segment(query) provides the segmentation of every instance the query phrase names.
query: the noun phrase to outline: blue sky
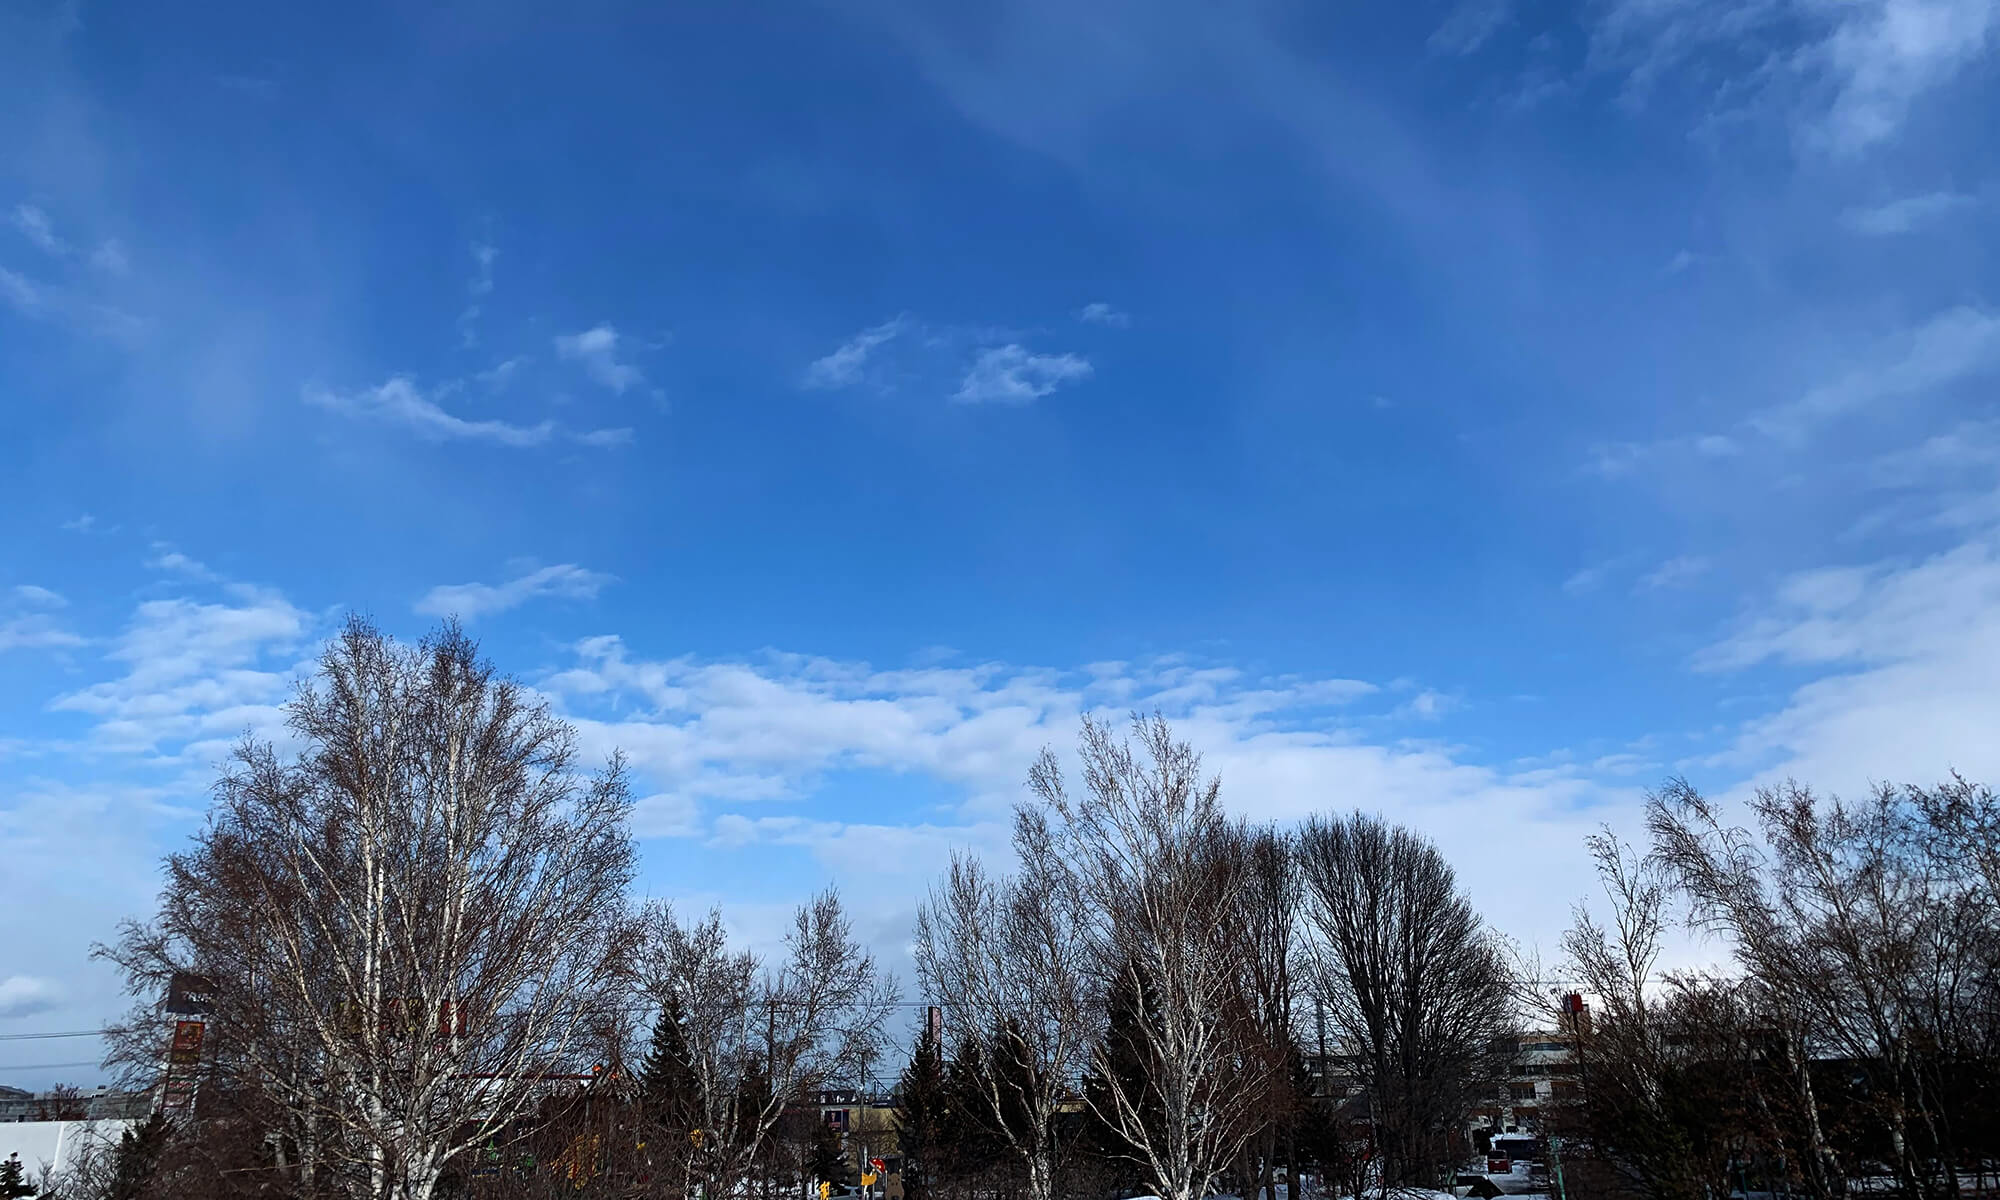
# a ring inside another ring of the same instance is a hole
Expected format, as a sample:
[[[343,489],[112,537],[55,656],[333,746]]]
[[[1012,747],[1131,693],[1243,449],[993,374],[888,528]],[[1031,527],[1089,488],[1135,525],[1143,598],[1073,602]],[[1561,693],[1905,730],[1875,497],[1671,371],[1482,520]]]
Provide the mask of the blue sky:
[[[745,938],[767,938],[787,905],[834,879],[887,960],[899,961],[913,906],[952,848],[993,850],[1034,751],[1070,741],[1079,713],[1160,707],[1203,746],[1235,809],[1263,819],[1364,806],[1436,836],[1499,928],[1547,945],[1589,882],[1578,839],[1600,820],[1630,829],[1644,788],[1677,771],[1722,794],[1793,774],[1832,790],[1995,770],[2000,666],[2000,301],[1995,0],[1612,0],[1355,6],[1010,0],[984,5],[476,5],[432,9],[27,3],[0,19],[0,887],[0,1033],[90,1028],[121,1005],[86,946],[149,905],[157,856],[195,828],[217,760],[241,732],[276,733],[276,704],[347,610],[411,637],[456,611],[498,661],[639,767],[647,891],[724,909]],[[89,1077],[83,1041],[0,1041],[0,1083]]]

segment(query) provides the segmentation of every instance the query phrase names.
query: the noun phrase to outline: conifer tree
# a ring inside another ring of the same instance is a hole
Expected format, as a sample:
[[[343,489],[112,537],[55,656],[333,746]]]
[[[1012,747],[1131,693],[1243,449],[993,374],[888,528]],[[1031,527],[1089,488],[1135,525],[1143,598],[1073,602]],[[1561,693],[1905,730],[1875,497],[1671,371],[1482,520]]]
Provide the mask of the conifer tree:
[[[649,1118],[655,1123],[675,1131],[686,1133],[694,1128],[693,1114],[697,1083],[685,1036],[684,1021],[678,994],[668,993],[653,1028],[649,1045],[639,1071],[641,1096]]]
[[[902,1182],[906,1200],[933,1200],[949,1147],[950,1097],[941,1050],[929,1028],[920,1033],[909,1064],[900,1080],[896,1113],[898,1144],[903,1159]]]
[[[169,1136],[169,1128],[163,1114],[156,1112],[141,1125],[124,1131],[114,1153],[112,1177],[106,1192],[106,1200],[141,1200],[148,1196]]]
[[[25,1170],[17,1154],[11,1154],[4,1162],[0,1162],[0,1200],[17,1200],[34,1195],[36,1190],[27,1180]]]

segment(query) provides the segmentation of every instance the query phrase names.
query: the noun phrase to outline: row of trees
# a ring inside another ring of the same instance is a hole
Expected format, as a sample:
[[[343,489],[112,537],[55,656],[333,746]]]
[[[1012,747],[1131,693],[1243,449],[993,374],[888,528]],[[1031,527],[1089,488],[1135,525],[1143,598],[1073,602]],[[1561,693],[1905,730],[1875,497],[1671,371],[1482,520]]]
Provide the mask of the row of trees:
[[[1229,821],[1221,808],[1219,781],[1201,776],[1199,756],[1157,717],[1135,721],[1131,739],[1086,719],[1079,747],[1083,787],[1073,791],[1051,752],[1029,774],[1033,799],[1015,812],[1016,871],[1003,876],[960,856],[920,914],[914,954],[925,993],[939,1001],[945,1030],[979,1084],[978,1117],[1016,1161],[1029,1200],[1063,1195],[1066,1114],[1080,1099],[1098,1136],[1084,1145],[1165,1200],[1200,1200],[1227,1174],[1265,1181],[1300,1161],[1292,1117],[1309,1097],[1296,1018],[1303,999],[1337,1048],[1342,1080],[1366,1099],[1372,1181],[1379,1186],[1436,1185],[1465,1154],[1466,1118],[1502,1077],[1513,1006],[1506,960],[1433,846],[1367,816],[1310,820],[1296,834]]]
[[[1591,841],[1610,905],[1579,909],[1560,964],[1545,973],[1484,927],[1442,856],[1420,836],[1359,813],[1280,829],[1229,819],[1195,752],[1156,716],[1121,730],[1085,720],[1072,779],[1052,752],[1033,763],[1005,867],[959,855],[923,903],[912,943],[922,997],[942,1018],[916,1045],[899,1088],[897,1151],[909,1200],[1155,1195],[1171,1200],[1291,1186],[1307,1171],[1333,1196],[1442,1185],[1469,1156],[1473,1113],[1498,1111],[1523,1023],[1561,1023],[1577,1050],[1564,1106],[1544,1115],[1582,1192],[1693,1200],[1759,1181],[1830,1198],[1879,1158],[1912,1198],[1953,1194],[1957,1167],[1992,1153],[2000,928],[1993,902],[2000,814],[1990,793],[1962,782],[1843,807],[1792,787],[1758,797],[1756,832],[1730,827],[1715,806],[1678,782],[1651,799],[1643,854],[1606,833]],[[72,1200],[187,1194],[389,1198],[575,1193],[772,1200],[844,1173],[840,1140],[819,1120],[817,1093],[893,1073],[898,997],[830,892],[800,909],[779,950],[765,957],[729,943],[720,916],[631,903],[630,792],[621,760],[584,772],[572,728],[487,664],[455,625],[407,647],[353,621],[290,705],[292,749],[246,743],[221,780],[208,827],[167,864],[160,911],[102,949],[142,1001],[114,1033],[114,1061],[145,1087],[159,1083],[170,1024],[159,1000],[177,977],[205,984],[197,1093],[74,1173]],[[1665,939],[1683,918],[1724,937],[1739,968],[1730,974],[1659,974]],[[1547,974],[1591,999],[1591,1021],[1551,1001]]]
[[[356,620],[324,652],[318,674],[287,706],[294,752],[248,742],[220,780],[210,821],[187,849],[167,857],[160,911],[98,951],[121,969],[140,1004],[112,1034],[114,1060],[137,1086],[158,1085],[171,1022],[162,1002],[176,979],[199,978],[205,994],[198,1093],[170,1114],[182,1133],[154,1170],[159,1195],[289,1195],[424,1199],[444,1191],[511,1186],[529,1160],[570,1182],[600,1176],[614,1157],[625,1176],[713,1196],[734,1193],[757,1169],[795,1103],[876,1055],[895,996],[830,892],[800,910],[780,952],[768,959],[729,945],[719,914],[687,920],[662,903],[633,910],[629,782],[617,756],[592,775],[579,767],[574,729],[518,684],[498,675],[454,624],[409,647]],[[680,1050],[669,1103],[631,1106],[624,1058],[635,1027],[662,1012]],[[559,1147],[549,1138],[581,1120]]]
[[[1596,911],[1581,905],[1564,944],[1568,971],[1597,1004],[1588,1026],[1578,1030],[1579,1090],[1556,1120],[1592,1151],[1581,1160],[1601,1189],[1669,1200],[1692,1200],[1754,1185],[1822,1200],[1841,1195],[1863,1176],[1920,1200],[1953,1197],[1993,1182],[2000,1147],[2000,803],[1990,790],[1955,777],[1938,788],[1880,787],[1858,804],[1820,797],[1795,783],[1760,791],[1750,803],[1751,826],[1732,825],[1717,805],[1679,780],[1648,799],[1644,854],[1605,832],[1590,841],[1606,897]],[[1734,970],[1655,972],[1669,932],[1682,919],[1722,940]]]

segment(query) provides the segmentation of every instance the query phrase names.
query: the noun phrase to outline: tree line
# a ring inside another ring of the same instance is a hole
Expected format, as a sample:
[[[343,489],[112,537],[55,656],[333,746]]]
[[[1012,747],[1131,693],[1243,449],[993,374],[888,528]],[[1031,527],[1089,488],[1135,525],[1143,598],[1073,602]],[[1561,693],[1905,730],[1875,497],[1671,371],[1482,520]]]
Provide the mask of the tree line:
[[[97,951],[123,972],[136,1006],[112,1031],[112,1067],[163,1096],[159,1112],[46,1185],[72,1200],[189,1195],[390,1198],[580,1196],[787,1200],[856,1181],[856,1153],[821,1117],[821,1093],[897,1078],[887,1128],[848,1131],[895,1160],[906,1200],[1197,1200],[1213,1194],[1366,1197],[1448,1186],[1508,1116],[1525,1121],[1517,1035],[1543,1027],[1570,1049],[1532,1114],[1570,1194],[1698,1200],[1749,1190],[1841,1197],[1865,1176],[1915,1200],[1962,1195],[1994,1152],[2000,1028],[2000,812],[1990,791],[1961,780],[1845,804],[1791,785],[1757,795],[1748,829],[1680,780],[1649,797],[1642,850],[1605,831],[1588,842],[1606,895],[1577,913],[1548,969],[1486,925],[1434,844],[1361,810],[1280,827],[1230,818],[1197,753],[1159,716],[1082,724],[1072,773],[1051,750],[1031,764],[1005,863],[959,853],[922,902],[912,941],[919,1006],[936,1013],[909,1046],[895,1017],[907,1005],[830,890],[799,908],[780,946],[765,955],[730,943],[721,915],[632,902],[631,792],[621,758],[585,770],[574,729],[487,661],[454,623],[411,646],[351,620],[288,705],[289,748],[246,741],[222,775],[203,831],[166,858],[160,908]],[[1659,972],[1671,932],[1685,924],[1721,940],[1729,971]],[[166,997],[188,979],[201,982],[196,1050],[178,1040]]]

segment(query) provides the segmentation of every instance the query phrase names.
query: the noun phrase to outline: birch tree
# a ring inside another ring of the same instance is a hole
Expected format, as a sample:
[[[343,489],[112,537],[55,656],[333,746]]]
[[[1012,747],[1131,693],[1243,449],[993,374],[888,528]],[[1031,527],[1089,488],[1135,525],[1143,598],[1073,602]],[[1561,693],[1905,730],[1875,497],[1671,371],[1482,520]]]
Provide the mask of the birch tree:
[[[1022,1166],[1029,1200],[1054,1200],[1058,1179],[1057,1117],[1072,1088],[1097,1021],[1089,997],[1089,915],[1084,898],[1058,860],[1045,820],[1025,809],[1016,813],[1014,842],[1022,867],[1011,879],[993,876],[975,857],[955,855],[946,876],[919,914],[913,953],[926,1000],[940,1008],[946,1037],[960,1048],[960,1059],[980,1064],[966,1081],[979,1090],[978,1118]]]
[[[1253,939],[1238,925],[1247,910],[1253,882],[1247,836],[1227,821],[1220,804],[1220,780],[1202,775],[1200,756],[1158,715],[1133,720],[1129,737],[1120,737],[1106,724],[1085,717],[1078,742],[1084,788],[1072,794],[1057,757],[1045,749],[1028,778],[1039,805],[1026,823],[1048,842],[1047,853],[1087,916],[1090,960],[1102,991],[1117,983],[1149,1001],[1135,1006],[1127,1055],[1137,1055],[1144,1068],[1136,1073],[1112,1070],[1109,1047],[1099,1046],[1099,1116],[1115,1128],[1163,1200],[1200,1200],[1241,1157],[1258,1130],[1267,1085],[1283,1066],[1258,1025],[1250,967]]]
[[[788,1109],[815,1101],[815,1093],[837,1082],[858,1082],[863,1065],[878,1055],[897,997],[895,988],[856,939],[836,892],[829,890],[798,909],[780,952],[767,962],[748,949],[731,949],[719,910],[685,923],[665,904],[650,904],[643,914],[644,934],[638,977],[643,996],[655,1006],[678,1005],[692,1095],[688,1114],[695,1124],[685,1147],[687,1173],[710,1197],[731,1195],[752,1179]]]
[[[1935,1198],[1959,1192],[1955,1164],[1981,1161],[1986,1125],[1964,1103],[1985,1088],[1954,1081],[1991,1041],[2000,953],[1992,921],[1991,876],[1979,863],[1996,860],[1992,800],[1959,780],[1934,792],[1879,787],[1859,802],[1823,797],[1794,782],[1756,791],[1749,803],[1756,830],[1726,825],[1719,807],[1678,778],[1649,798],[1647,813],[1655,857],[1686,896],[1697,925],[1722,935],[1764,998],[1780,1031],[1805,1122],[1801,1167],[1812,1195],[1840,1191],[1843,1172],[1817,1113],[1836,1104],[1854,1109],[1908,1196]],[[1817,1057],[1852,1062],[1855,1084],[1842,1095],[1818,1094],[1810,1064]]]
[[[317,671],[287,706],[290,748],[245,741],[219,782],[210,820],[189,849],[168,856],[161,906],[151,922],[129,923],[103,955],[121,967],[135,995],[158,997],[177,971],[204,975],[213,986],[199,1087],[238,1112],[267,1120],[276,1157],[259,1181],[266,1190],[400,1200],[427,1200],[450,1167],[529,1109],[550,1074],[576,1070],[574,1043],[615,995],[631,938],[625,897],[634,865],[626,774],[616,755],[595,777],[579,773],[574,730],[514,681],[498,675],[454,622],[411,647],[354,618],[324,651]],[[118,1040],[127,1066],[157,1073],[166,1023],[145,1001]]]

